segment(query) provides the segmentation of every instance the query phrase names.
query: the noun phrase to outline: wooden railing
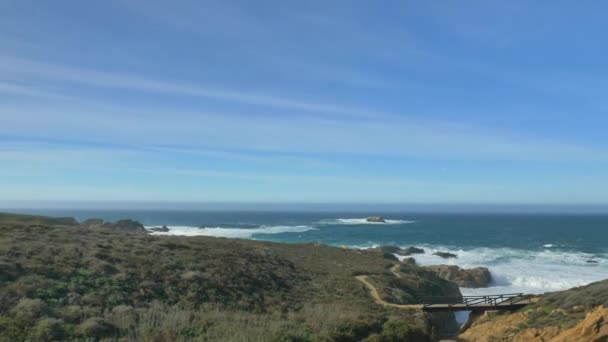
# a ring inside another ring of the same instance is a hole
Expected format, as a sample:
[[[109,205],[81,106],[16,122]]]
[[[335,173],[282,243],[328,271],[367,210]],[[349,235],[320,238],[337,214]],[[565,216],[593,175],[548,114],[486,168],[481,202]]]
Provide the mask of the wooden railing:
[[[442,305],[448,308],[456,305],[460,306],[463,305],[467,308],[475,306],[479,306],[496,307],[501,304],[504,305],[512,305],[520,301],[525,298],[524,293],[513,293],[509,294],[488,295],[482,296],[461,296],[457,297],[435,296],[422,297],[421,304],[425,307],[433,305]]]

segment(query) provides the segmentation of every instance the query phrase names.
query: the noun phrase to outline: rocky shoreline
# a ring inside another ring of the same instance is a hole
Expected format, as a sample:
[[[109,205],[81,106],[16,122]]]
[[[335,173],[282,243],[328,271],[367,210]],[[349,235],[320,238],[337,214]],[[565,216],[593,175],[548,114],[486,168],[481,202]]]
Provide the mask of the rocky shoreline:
[[[441,278],[454,283],[463,288],[484,288],[489,286],[493,280],[489,269],[485,267],[478,267],[470,269],[465,269],[455,265],[437,264],[439,265],[420,266],[437,274]],[[376,250],[401,257],[402,262],[409,265],[415,265],[416,263],[414,255],[427,253],[424,249],[412,246],[407,248],[403,248],[396,246],[380,246],[371,250]],[[456,254],[445,252],[436,252],[432,254],[445,259],[453,258],[457,258]]]
[[[558,292],[544,294],[537,297],[538,302],[527,306],[515,312],[501,311],[489,311],[481,313],[472,313],[459,334],[451,341],[470,342],[492,342],[496,341],[533,342],[558,342],[581,341],[603,342],[608,341],[608,279],[580,287]],[[456,284],[462,288],[483,288],[491,284],[492,277],[489,269],[484,267],[465,269],[455,265],[430,265],[421,267],[436,273],[439,277]],[[374,248],[400,257],[402,264],[410,266],[417,264],[413,255],[426,253],[423,249],[415,247],[403,248],[392,246],[384,246]],[[446,254],[438,252],[433,254],[441,257]],[[449,257],[456,258],[455,254],[448,253]]]

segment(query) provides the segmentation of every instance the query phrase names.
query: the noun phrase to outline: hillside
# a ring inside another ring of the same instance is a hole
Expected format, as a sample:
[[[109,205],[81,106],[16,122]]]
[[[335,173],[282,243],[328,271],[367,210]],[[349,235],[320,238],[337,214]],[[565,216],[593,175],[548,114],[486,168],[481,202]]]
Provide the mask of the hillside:
[[[57,219],[3,214],[0,218],[0,341],[39,341],[84,339],[116,341],[178,341],[182,340],[219,341],[425,341],[442,328],[451,327],[452,321],[440,315],[431,316],[415,311],[381,306],[374,303],[365,285],[354,277],[363,275],[378,289],[382,299],[392,303],[415,304],[422,295],[448,295],[458,293],[458,287],[418,267],[399,267],[399,278],[389,269],[398,263],[380,252],[345,249],[316,244],[287,244],[206,237],[162,237],[104,227],[79,226],[73,219]]]
[[[536,304],[527,307],[513,314],[491,315],[486,314],[475,321],[471,328],[459,336],[460,341],[571,341],[608,341],[608,280],[607,280],[568,290],[556,292],[543,295]]]
[[[79,224],[74,218],[68,217],[53,217],[30,215],[7,213],[0,213],[0,225],[6,226],[9,225],[53,225],[72,226],[76,226]]]

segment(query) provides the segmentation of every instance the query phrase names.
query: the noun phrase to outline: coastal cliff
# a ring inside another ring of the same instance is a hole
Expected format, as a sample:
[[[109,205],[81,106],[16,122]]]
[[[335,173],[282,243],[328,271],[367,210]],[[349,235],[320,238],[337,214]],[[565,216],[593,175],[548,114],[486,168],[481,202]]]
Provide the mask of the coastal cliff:
[[[578,341],[593,342],[608,341],[608,281],[600,281],[589,285],[564,291],[551,293],[541,296],[537,303],[514,313],[487,313],[474,319],[470,328],[458,336],[458,340],[463,342],[476,341],[499,341],[542,342],[551,341],[555,342]]]

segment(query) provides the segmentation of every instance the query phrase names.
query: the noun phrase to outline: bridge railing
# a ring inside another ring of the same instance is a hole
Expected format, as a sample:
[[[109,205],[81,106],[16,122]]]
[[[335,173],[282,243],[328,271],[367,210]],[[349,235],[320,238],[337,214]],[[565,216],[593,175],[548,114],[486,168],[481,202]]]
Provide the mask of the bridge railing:
[[[422,297],[421,303],[425,307],[433,305],[443,305],[449,307],[456,305],[464,305],[465,307],[484,306],[496,307],[500,304],[513,304],[524,298],[524,293],[511,293],[509,294],[486,295],[480,296],[428,296]]]

